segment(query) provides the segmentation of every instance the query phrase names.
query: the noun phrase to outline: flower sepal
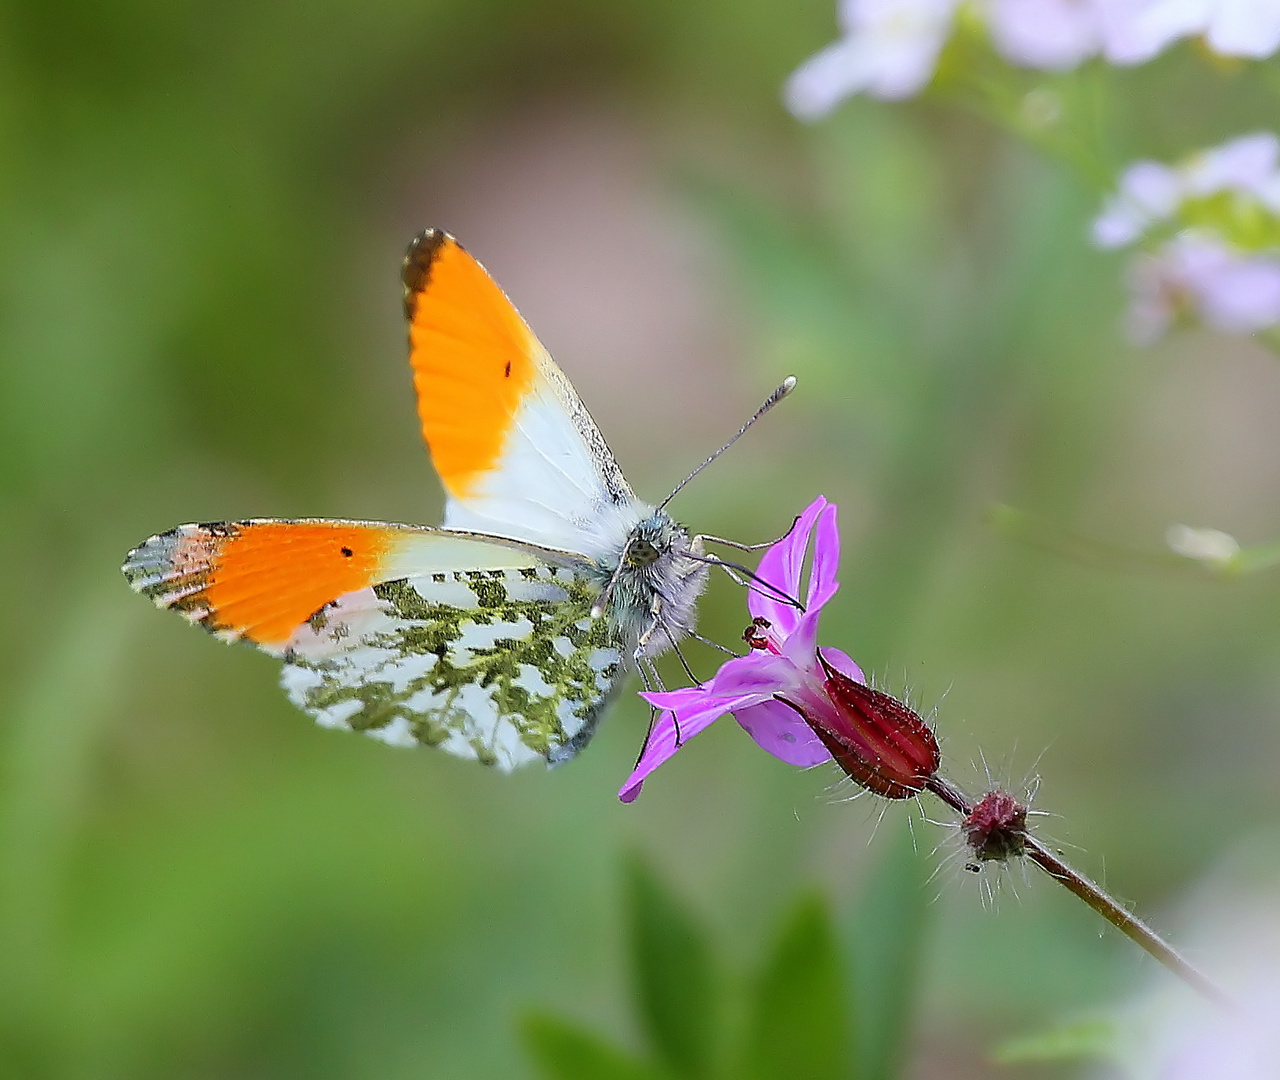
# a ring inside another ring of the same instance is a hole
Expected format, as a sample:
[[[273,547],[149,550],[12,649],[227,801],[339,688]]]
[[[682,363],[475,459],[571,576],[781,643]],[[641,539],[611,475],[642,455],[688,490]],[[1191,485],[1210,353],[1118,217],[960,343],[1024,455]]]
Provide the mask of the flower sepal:
[[[889,799],[908,799],[922,791],[940,767],[940,748],[928,724],[906,705],[891,696],[858,682],[831,665],[818,649],[817,656],[822,669],[826,692],[824,706],[777,697],[801,715],[831,754],[834,760],[855,782],[875,793]]]

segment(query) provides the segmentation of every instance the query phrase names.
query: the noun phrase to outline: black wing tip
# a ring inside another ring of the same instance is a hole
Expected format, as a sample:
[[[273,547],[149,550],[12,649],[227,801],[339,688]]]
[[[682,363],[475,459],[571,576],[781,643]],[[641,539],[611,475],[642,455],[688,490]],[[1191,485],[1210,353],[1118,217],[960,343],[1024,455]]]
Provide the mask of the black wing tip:
[[[402,280],[405,291],[406,312],[411,318],[414,299],[429,284],[431,268],[442,247],[449,242],[458,243],[449,233],[442,229],[430,227],[415,236],[408,246],[402,263]]]

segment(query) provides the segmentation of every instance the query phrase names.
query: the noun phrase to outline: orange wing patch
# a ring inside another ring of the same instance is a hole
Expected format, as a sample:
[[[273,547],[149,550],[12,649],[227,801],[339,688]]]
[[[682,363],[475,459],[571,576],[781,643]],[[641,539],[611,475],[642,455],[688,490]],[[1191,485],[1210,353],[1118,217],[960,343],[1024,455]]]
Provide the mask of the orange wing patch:
[[[538,375],[537,357],[544,350],[513,305],[480,264],[448,234],[431,228],[412,241],[404,261],[405,312],[409,323],[410,350],[420,422],[436,469],[449,495],[464,499],[476,481],[497,464],[517,410]]]
[[[162,605],[176,608],[213,631],[269,648],[285,644],[297,629],[328,603],[380,580],[380,570],[401,530],[341,522],[248,521],[205,525],[185,525],[151,538],[128,555],[124,569],[132,585]]]

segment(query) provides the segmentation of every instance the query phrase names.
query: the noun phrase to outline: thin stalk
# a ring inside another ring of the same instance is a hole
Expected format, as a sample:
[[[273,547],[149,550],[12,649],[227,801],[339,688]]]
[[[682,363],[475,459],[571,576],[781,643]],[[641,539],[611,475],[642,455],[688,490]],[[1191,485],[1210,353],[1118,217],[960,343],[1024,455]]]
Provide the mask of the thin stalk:
[[[1151,928],[1090,879],[1072,868],[1025,828],[1021,833],[1024,855],[1147,952],[1152,957],[1204,997],[1223,1007],[1232,1008],[1233,1002],[1222,989]],[[955,811],[967,818],[975,809],[974,801],[948,781],[935,775],[926,782],[926,789]]]

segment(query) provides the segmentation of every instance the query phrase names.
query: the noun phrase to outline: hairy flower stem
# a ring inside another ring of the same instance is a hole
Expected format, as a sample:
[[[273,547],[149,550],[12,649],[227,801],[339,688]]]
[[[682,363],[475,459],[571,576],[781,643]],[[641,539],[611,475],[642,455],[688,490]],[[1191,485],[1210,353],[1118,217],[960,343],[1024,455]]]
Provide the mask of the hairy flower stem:
[[[1232,1008],[1233,1003],[1223,990],[1144,922],[1125,908],[1097,884],[1071,867],[1022,826],[1018,831],[1022,854],[1137,944],[1156,960],[1204,997],[1223,1007]],[[935,774],[924,787],[965,819],[971,818],[977,804],[954,785]]]

